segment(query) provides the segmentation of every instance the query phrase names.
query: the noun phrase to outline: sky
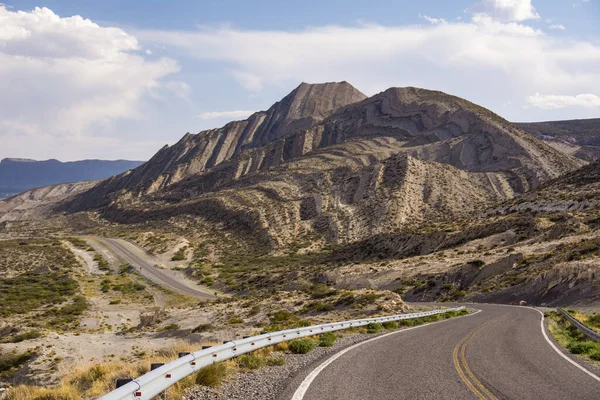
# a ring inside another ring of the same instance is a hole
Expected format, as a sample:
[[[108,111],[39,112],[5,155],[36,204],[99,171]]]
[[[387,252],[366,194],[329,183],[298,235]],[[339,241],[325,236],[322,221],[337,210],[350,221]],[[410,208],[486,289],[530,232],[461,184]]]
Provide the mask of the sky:
[[[309,0],[298,1],[234,0],[103,0],[37,1],[0,0],[0,39],[0,158],[11,157],[69,161],[90,158],[147,160],[164,145],[176,143],[186,132],[197,133],[268,108],[303,82],[347,81],[369,96],[391,87],[414,86],[445,91],[482,105],[512,121],[538,121],[600,117],[600,0],[423,0],[419,1]]]

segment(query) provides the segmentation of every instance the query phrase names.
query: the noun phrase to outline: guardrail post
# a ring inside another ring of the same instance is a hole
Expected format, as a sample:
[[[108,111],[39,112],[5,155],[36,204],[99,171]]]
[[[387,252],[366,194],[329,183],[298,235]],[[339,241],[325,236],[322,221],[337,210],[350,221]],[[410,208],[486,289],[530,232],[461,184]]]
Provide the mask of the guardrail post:
[[[133,381],[133,379],[131,378],[119,378],[115,380],[115,385],[116,389],[117,389],[123,386],[128,383]]]

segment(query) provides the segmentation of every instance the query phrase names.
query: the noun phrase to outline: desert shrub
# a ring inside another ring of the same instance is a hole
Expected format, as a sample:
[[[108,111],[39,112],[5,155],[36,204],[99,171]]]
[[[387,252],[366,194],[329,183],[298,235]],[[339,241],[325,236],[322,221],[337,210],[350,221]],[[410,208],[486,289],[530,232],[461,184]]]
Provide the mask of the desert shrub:
[[[94,256],[93,260],[97,263],[99,270],[104,271],[110,271],[110,268],[108,263],[100,254],[96,253]]]
[[[332,347],[335,343],[336,339],[336,335],[332,332],[326,332],[322,334],[321,334],[319,338],[319,343],[318,343],[320,347]]]
[[[176,323],[173,323],[166,325],[161,328],[160,330],[163,331],[171,331],[180,329],[180,325],[179,325]]]
[[[280,366],[285,365],[286,361],[285,362],[285,358],[281,357],[278,357],[274,358],[267,358],[265,361],[268,366]]]
[[[6,317],[15,314],[23,314],[44,306],[63,303],[71,296],[77,293],[78,285],[76,281],[61,273],[56,272],[45,274],[39,274],[32,272],[28,272],[11,278],[0,278],[0,317]]]
[[[369,323],[367,326],[367,333],[372,334],[378,333],[382,331],[383,330],[383,326],[379,323]]]
[[[274,312],[270,315],[270,319],[271,323],[280,323],[287,322],[295,318],[294,314],[289,311],[285,310],[280,310],[275,312]]]
[[[236,358],[236,362],[239,367],[246,370],[254,370],[260,368],[263,364],[263,359],[260,358],[251,354],[245,354]]]
[[[199,370],[196,376],[195,382],[199,385],[206,386],[214,388],[219,387],[223,382],[227,376],[228,371],[226,365],[221,363],[216,363],[209,366],[203,368]]]
[[[396,329],[400,326],[399,325],[396,321],[385,321],[387,322],[383,322],[382,325],[385,329],[391,330]]]
[[[118,291],[124,294],[131,294],[137,292],[143,291],[146,287],[145,285],[138,282],[132,282],[134,281],[130,282],[123,283],[117,284],[115,284],[111,287],[113,291]]]
[[[230,324],[240,324],[244,323],[244,320],[236,317],[232,317],[228,322]]]
[[[326,312],[334,310],[334,306],[333,305],[328,303],[324,303],[320,301],[318,301],[309,304],[300,311],[301,313],[318,312]]]
[[[119,267],[119,274],[123,274],[132,273],[134,272],[134,268],[131,264],[127,263],[122,265]]]
[[[467,263],[468,264],[477,267],[481,267],[485,265],[486,264],[485,261],[484,261],[480,259],[475,259],[477,260],[472,260]]]
[[[207,286],[211,286],[214,285],[214,278],[210,277],[206,277],[200,281],[202,282],[201,283]]]
[[[179,261],[186,260],[186,254],[187,246],[185,246],[181,248],[176,252],[175,252],[171,259],[171,261]]]
[[[310,294],[312,298],[317,299],[321,299],[335,294],[336,293],[335,289],[331,288],[330,287],[326,285],[321,283],[316,283],[318,284],[313,285],[311,289],[310,290]]]
[[[80,295],[73,298],[73,302],[62,307],[48,310],[44,315],[49,318],[48,323],[49,326],[62,329],[66,328],[72,324],[78,325],[78,317],[81,316],[88,306],[87,300],[82,296]]]
[[[31,330],[21,333],[11,336],[3,341],[5,343],[19,343],[26,340],[29,340],[38,338],[42,336],[42,332],[35,330]]]
[[[195,327],[192,331],[192,333],[197,333],[208,332],[214,330],[214,326],[212,324],[208,323],[209,324],[201,324]]]
[[[294,354],[304,354],[308,353],[314,349],[315,344],[312,340],[308,339],[299,339],[291,341],[288,345],[288,349]]]
[[[10,376],[12,372],[22,367],[25,363],[33,358],[37,354],[32,351],[27,351],[23,353],[16,353],[0,354],[0,380],[6,378]]]
[[[252,306],[248,313],[249,316],[253,316],[258,314],[261,310],[261,309],[260,305],[255,305],[253,306]]]

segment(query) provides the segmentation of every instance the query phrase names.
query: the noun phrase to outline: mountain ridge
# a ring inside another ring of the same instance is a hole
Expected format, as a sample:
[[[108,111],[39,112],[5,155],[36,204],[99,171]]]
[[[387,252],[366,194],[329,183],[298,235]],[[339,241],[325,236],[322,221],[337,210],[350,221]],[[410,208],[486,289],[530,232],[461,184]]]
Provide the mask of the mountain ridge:
[[[53,159],[39,161],[30,159],[14,158],[5,158],[0,161],[0,195],[12,195],[36,188],[60,184],[102,179],[118,174],[141,165],[143,161],[115,160],[102,160],[92,159],[76,161],[63,162]]]

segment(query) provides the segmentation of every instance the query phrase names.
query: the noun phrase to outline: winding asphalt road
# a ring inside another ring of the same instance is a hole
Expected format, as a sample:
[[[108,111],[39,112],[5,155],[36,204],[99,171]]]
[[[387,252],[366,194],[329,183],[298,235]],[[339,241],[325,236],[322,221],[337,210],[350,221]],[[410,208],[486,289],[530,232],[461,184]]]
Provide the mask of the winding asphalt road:
[[[142,257],[136,254],[135,250],[130,248],[131,244],[127,242],[123,243],[121,239],[114,239],[94,237],[94,239],[104,245],[110,251],[117,256],[130,264],[142,275],[159,285],[183,294],[200,298],[215,298],[214,295],[195,289],[189,286],[157,268],[151,263]],[[135,249],[141,251],[143,250]]]
[[[415,328],[395,332],[361,344],[332,359],[321,360],[295,379],[280,399],[292,400],[440,399],[600,399],[600,378],[582,371],[554,349],[542,332],[540,312],[532,308],[489,305],[469,305],[482,311],[475,314]]]

